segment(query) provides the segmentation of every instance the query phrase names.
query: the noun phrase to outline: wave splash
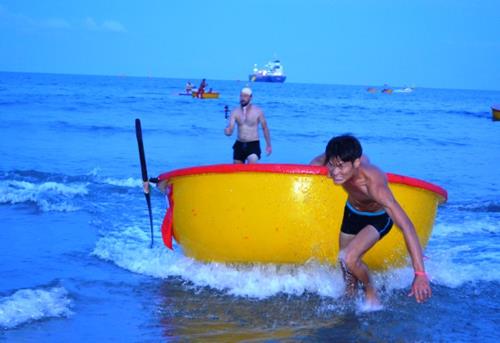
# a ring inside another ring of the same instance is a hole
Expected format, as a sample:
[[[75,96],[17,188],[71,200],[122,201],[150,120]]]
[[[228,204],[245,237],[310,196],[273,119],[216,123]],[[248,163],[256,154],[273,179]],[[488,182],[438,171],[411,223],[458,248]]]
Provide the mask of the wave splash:
[[[68,292],[62,287],[56,287],[48,289],[26,289],[20,290],[9,296],[0,298],[0,328],[11,329],[25,323],[46,318],[61,317],[67,317],[73,314],[71,309],[72,302],[68,295]]]
[[[83,196],[88,194],[88,183],[80,183],[67,185],[65,184],[51,181],[39,183],[25,181],[9,180],[0,181],[0,204],[34,203],[41,211],[57,211],[68,212],[80,209],[72,203],[72,199],[79,196]]]
[[[195,287],[209,287],[233,295],[263,299],[281,293],[292,295],[300,295],[308,292],[337,298],[341,296],[344,288],[340,271],[332,266],[322,265],[312,262],[303,266],[262,264],[246,265],[239,264],[205,263],[184,256],[179,246],[174,246],[174,251],[169,250],[162,245],[160,237],[155,237],[156,243],[152,250],[148,247],[149,235],[137,226],[128,226],[119,232],[115,231],[106,235],[98,241],[92,254],[104,260],[110,261],[123,268],[138,273],[160,278],[179,277],[189,282]]]
[[[299,296],[307,293],[311,293],[326,297],[339,298],[344,294],[344,283],[340,269],[336,266],[310,262],[304,265],[242,264],[206,263],[184,256],[180,247],[174,245],[174,251],[167,250],[161,242],[161,237],[155,237],[156,243],[152,249],[149,248],[149,233],[133,225],[108,233],[97,242],[93,255],[105,260],[110,261],[123,268],[134,272],[160,278],[178,277],[186,281],[189,287],[208,287],[231,295],[261,299],[281,294]],[[482,262],[458,260],[458,257],[463,254],[466,247],[458,247],[454,249],[431,249],[427,253],[430,257],[426,262],[427,272],[433,284],[454,288],[470,282],[500,280],[500,272],[484,274],[480,271],[490,267],[484,264],[493,263],[488,258]],[[413,269],[409,266],[384,272],[373,273],[374,281],[378,289],[384,289],[386,294],[399,290],[409,289],[413,280]],[[478,269],[478,264],[484,266]]]
[[[0,176],[0,204],[22,204],[35,205],[36,208],[44,212],[52,211],[61,212],[69,212],[81,210],[88,207],[89,202],[83,200],[90,200],[90,204],[98,200],[95,195],[102,194],[125,193],[132,192],[134,187],[138,189],[137,194],[141,194],[142,182],[141,178],[121,178],[100,176],[98,171],[94,170],[86,175],[72,176],[60,174],[48,173],[32,170],[25,171],[15,171],[7,172]]]
[[[77,211],[79,208],[70,202],[75,197],[88,194],[87,184],[78,184],[66,185],[61,183],[53,182],[34,183],[25,181],[19,181],[8,180],[4,181],[0,181],[0,204],[34,203],[37,207],[43,211],[60,211],[64,212],[71,211]]]

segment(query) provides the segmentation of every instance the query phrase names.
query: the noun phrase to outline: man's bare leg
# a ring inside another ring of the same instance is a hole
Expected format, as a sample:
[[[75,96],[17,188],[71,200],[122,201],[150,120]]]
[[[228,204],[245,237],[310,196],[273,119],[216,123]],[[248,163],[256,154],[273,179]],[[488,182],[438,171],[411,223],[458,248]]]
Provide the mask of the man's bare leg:
[[[363,284],[365,294],[366,302],[371,305],[380,305],[376,290],[371,279],[367,266],[361,259],[366,252],[379,240],[379,232],[372,226],[370,225],[362,229],[354,238],[344,236],[353,236],[341,233],[340,240],[340,247],[342,252],[341,256],[342,262],[344,265],[353,276]]]
[[[350,297],[355,297],[359,281],[349,270],[346,265],[344,256],[345,254],[344,250],[347,245],[354,239],[355,235],[341,233],[339,239],[339,245],[340,249],[339,256],[339,263],[342,271],[345,284],[346,288],[345,290],[346,294]]]
[[[259,158],[258,157],[256,154],[250,154],[247,158],[247,162],[250,164],[258,163]]]

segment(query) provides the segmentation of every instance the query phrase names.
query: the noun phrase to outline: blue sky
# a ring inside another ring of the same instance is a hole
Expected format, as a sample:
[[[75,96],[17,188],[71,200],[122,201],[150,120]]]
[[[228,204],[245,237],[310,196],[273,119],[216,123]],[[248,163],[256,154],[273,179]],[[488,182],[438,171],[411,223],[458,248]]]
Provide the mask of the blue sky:
[[[289,82],[364,85],[381,85],[385,83],[396,86],[411,85],[421,87],[500,90],[500,0],[320,0],[298,1],[291,0],[131,1],[98,0],[76,1],[55,0],[9,1],[0,0],[0,71],[10,71],[166,77],[201,79],[245,80],[254,63],[261,65],[275,56],[282,60]]]

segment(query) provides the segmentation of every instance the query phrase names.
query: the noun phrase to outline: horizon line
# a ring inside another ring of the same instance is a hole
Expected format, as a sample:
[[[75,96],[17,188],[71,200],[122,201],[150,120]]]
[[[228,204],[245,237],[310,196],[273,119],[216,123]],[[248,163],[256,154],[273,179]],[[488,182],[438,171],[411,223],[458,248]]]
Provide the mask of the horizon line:
[[[198,78],[162,76],[142,75],[128,75],[124,73],[116,74],[104,74],[82,73],[52,72],[26,71],[18,71],[0,70],[0,73],[37,74],[54,75],[77,76],[106,77],[131,78],[158,79],[170,79],[185,80],[196,79]],[[491,89],[469,88],[452,88],[442,87],[416,86],[414,85],[410,86],[406,85],[402,86],[399,85],[395,86],[389,86],[389,83],[384,83],[391,88],[395,88],[408,87],[416,89],[450,90],[465,91],[475,91],[496,92],[500,92],[500,89]],[[371,84],[350,84],[332,83],[310,82],[289,82],[288,80],[287,84],[297,84],[320,85],[342,86],[359,87],[376,87],[383,88],[383,85],[375,86]],[[225,79],[209,78],[207,80],[222,81],[249,82],[248,80],[232,79]]]

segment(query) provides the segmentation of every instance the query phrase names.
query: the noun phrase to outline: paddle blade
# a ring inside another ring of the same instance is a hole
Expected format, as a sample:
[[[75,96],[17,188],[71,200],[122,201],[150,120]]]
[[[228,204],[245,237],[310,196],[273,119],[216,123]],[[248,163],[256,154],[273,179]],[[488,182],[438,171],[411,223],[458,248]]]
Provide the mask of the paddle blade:
[[[142,131],[140,119],[135,119],[136,136],[138,145],[140,161],[142,177],[143,182],[149,182],[148,179],[146,163],[142,135]],[[150,247],[152,248],[154,243],[153,232],[153,224],[151,204],[151,198],[150,194],[149,187],[146,188],[144,192],[147,204],[149,216],[151,237],[151,243]]]
[[[154,243],[153,232],[153,220],[151,202],[151,198],[150,193],[145,193],[146,200],[148,209],[150,225],[150,231],[151,241],[150,248],[152,248]]]

